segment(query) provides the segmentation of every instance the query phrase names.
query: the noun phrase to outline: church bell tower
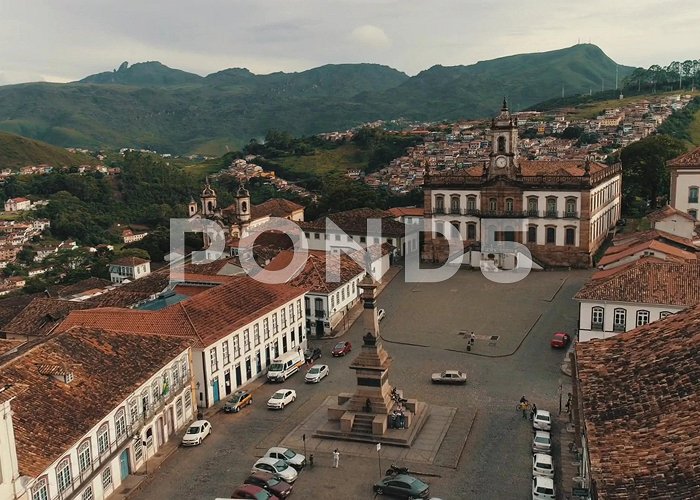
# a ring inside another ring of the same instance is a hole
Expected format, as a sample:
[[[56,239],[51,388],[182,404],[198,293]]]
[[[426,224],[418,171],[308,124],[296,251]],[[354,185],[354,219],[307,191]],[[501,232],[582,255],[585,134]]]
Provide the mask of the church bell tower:
[[[492,120],[491,131],[491,151],[489,155],[488,174],[488,178],[503,177],[514,178],[520,174],[520,170],[517,162],[518,158],[517,147],[518,149],[518,129],[517,118],[512,116],[509,111],[506,99],[504,98],[502,107],[499,115]]]

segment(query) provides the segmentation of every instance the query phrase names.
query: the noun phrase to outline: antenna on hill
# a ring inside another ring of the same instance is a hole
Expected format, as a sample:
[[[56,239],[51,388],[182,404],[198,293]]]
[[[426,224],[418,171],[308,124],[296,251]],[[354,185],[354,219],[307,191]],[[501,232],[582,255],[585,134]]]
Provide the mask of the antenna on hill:
[[[563,84],[562,85],[562,98],[566,97],[565,96],[565,88]]]
[[[618,90],[618,73],[619,65],[616,64],[615,84],[615,89]]]

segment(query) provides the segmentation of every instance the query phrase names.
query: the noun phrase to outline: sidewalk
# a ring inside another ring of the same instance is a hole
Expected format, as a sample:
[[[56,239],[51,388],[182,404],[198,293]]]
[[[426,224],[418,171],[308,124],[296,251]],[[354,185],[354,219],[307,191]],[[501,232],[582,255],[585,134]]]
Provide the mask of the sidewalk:
[[[114,492],[109,496],[110,500],[123,500],[128,499],[130,494],[136,491],[142,486],[148,482],[152,476],[161,466],[179,447],[180,442],[179,435],[176,434],[157,451],[153,457],[149,456],[146,465],[142,465],[139,469],[125,478]]]

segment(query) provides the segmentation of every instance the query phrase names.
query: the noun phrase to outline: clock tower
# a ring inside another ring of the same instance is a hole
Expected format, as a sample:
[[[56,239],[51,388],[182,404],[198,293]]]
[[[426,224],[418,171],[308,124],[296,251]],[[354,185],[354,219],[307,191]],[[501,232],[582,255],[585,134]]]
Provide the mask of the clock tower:
[[[487,170],[489,179],[499,177],[503,177],[514,178],[520,174],[520,170],[518,164],[517,151],[518,133],[517,118],[511,116],[507,104],[505,97],[500,114],[492,120],[491,131],[491,151],[489,155],[489,161]]]

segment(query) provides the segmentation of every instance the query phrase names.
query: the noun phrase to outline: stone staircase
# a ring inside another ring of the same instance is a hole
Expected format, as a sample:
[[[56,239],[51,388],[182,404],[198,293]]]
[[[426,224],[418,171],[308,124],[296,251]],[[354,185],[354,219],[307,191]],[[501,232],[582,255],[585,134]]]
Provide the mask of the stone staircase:
[[[353,419],[352,433],[365,434],[372,435],[372,426],[374,415],[368,414],[356,414],[354,420]]]

